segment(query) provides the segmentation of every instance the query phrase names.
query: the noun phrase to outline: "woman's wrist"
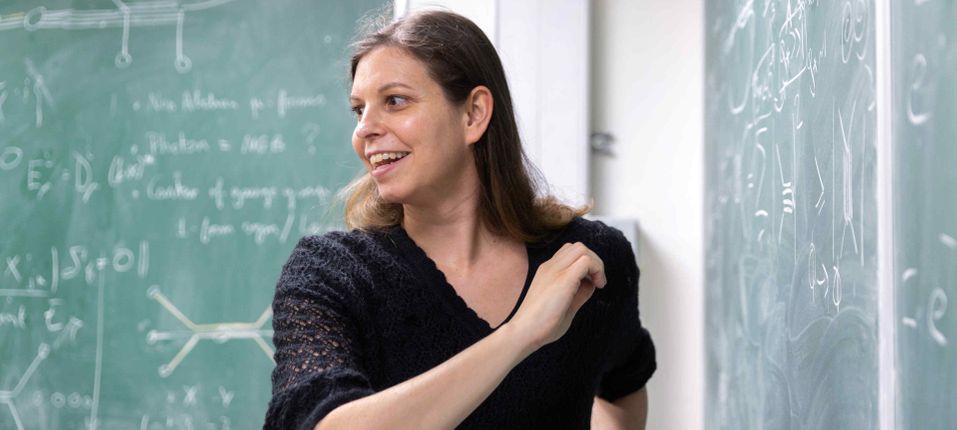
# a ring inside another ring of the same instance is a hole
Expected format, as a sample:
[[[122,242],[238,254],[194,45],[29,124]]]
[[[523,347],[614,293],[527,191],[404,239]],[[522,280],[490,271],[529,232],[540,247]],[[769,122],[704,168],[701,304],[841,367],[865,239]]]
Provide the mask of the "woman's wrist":
[[[543,346],[541,342],[533,330],[529,329],[514,321],[509,321],[497,329],[496,332],[502,332],[505,338],[507,338],[510,345],[514,345],[517,349],[520,355],[520,361],[535,352]]]

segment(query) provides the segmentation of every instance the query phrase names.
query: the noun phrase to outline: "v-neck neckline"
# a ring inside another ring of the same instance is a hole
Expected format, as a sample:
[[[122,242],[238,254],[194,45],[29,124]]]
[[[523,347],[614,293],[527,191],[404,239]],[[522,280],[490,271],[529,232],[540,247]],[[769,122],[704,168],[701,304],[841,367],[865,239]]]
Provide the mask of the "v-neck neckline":
[[[445,275],[425,252],[407,233],[401,226],[395,226],[388,235],[396,239],[394,243],[399,249],[400,253],[419,273],[427,282],[431,286],[435,287],[436,293],[455,315],[461,319],[465,324],[481,335],[487,335],[497,330],[511,320],[524,301],[539,262],[540,250],[535,244],[526,243],[525,246],[528,263],[525,279],[521,294],[506,319],[497,326],[493,328],[489,322],[481,317],[465,301],[448,281]]]

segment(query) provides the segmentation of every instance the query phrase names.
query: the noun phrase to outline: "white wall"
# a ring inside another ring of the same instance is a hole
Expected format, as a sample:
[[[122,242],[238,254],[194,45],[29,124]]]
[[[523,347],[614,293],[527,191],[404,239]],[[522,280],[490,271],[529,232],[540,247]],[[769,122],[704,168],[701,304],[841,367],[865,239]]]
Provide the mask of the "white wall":
[[[468,18],[481,28],[492,41],[496,43],[494,36],[497,32],[496,23],[498,1],[492,0],[394,0],[396,16],[402,16],[409,12],[422,9],[429,9],[436,8],[446,10],[451,10]]]
[[[525,152],[541,171],[549,183],[551,194],[571,204],[580,205],[587,203],[589,198],[589,69],[588,65],[589,51],[589,0],[498,0],[498,12],[496,46],[508,79],[517,121]]]
[[[704,396],[703,283],[703,34],[704,2],[699,0],[593,0],[592,5],[592,130],[612,133],[616,137],[615,158],[594,154],[592,164],[592,188],[596,202],[596,214],[639,219],[640,308],[643,322],[651,333],[657,348],[658,370],[649,384],[650,407],[648,429],[698,429],[703,427]]]

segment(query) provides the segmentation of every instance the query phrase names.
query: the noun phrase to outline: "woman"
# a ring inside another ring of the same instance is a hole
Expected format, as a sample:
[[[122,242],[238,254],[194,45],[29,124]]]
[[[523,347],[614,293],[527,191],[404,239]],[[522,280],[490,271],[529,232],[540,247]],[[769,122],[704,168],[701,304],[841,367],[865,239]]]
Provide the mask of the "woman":
[[[504,72],[493,46],[476,25],[454,13],[432,11],[413,14],[373,31],[356,43],[351,65],[351,101],[357,122],[351,144],[369,172],[347,188],[346,223],[352,230],[302,238],[291,255],[278,282],[273,305],[276,370],[265,428],[367,429],[514,428],[643,428],[646,403],[644,385],[655,369],[653,343],[639,322],[637,304],[637,268],[630,244],[618,230],[580,217],[591,208],[571,209],[551,197],[537,198],[517,131]]]

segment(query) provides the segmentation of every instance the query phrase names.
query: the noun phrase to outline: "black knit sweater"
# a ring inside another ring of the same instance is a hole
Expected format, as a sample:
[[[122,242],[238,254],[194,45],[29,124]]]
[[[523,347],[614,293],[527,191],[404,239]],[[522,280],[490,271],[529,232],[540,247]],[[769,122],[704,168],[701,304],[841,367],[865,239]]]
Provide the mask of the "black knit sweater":
[[[272,374],[272,395],[263,429],[310,429],[336,407],[383,390],[432,369],[496,330],[467,306],[434,263],[400,226],[378,232],[333,232],[302,238],[285,264],[275,290],[273,319],[276,367]],[[603,259],[608,283],[582,306],[564,337],[535,351],[512,370],[484,402],[460,424],[459,429],[588,429],[594,395],[611,401],[642,388],[656,369],[654,343],[640,323],[638,308],[638,269],[630,244],[620,231],[603,223],[579,217],[541,242],[527,244],[529,268],[521,297],[506,322],[514,316],[524,298],[539,265],[550,258],[564,243],[581,241]]]

